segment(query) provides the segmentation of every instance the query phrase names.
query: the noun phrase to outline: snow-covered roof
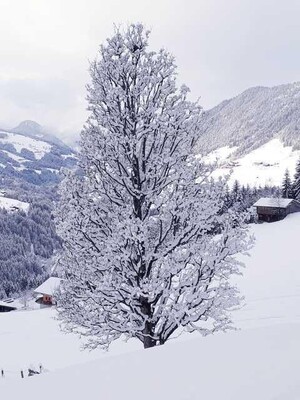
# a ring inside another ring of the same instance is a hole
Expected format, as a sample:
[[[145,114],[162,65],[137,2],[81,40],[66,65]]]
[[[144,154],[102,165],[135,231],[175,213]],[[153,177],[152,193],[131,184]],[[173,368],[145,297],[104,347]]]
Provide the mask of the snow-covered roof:
[[[7,307],[17,309],[21,308],[21,306],[20,302],[17,301],[12,299],[6,299],[4,300],[0,300],[0,306],[5,307]]]
[[[63,279],[55,277],[51,277],[49,278],[37,288],[33,291],[36,293],[44,294],[49,295],[53,295],[58,288],[62,280]]]
[[[289,205],[294,201],[293,199],[279,198],[261,198],[253,205],[256,207],[268,207],[285,208]]]

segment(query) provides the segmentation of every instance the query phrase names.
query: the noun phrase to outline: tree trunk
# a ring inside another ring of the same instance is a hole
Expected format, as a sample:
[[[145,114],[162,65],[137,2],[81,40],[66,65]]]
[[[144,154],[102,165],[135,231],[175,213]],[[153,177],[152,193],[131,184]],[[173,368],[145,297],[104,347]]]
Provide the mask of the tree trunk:
[[[146,322],[145,327],[143,333],[148,336],[144,336],[144,339],[143,344],[145,349],[148,348],[150,348],[156,346],[156,340],[151,337],[151,336],[153,333],[153,324],[150,322]]]
[[[148,301],[148,299],[142,296],[141,296],[140,300],[141,304],[141,310],[144,315],[148,317],[148,320],[145,321],[145,326],[143,330],[143,339],[144,349],[156,346],[157,342],[154,338],[153,340],[155,326],[151,320],[152,314],[151,306]]]

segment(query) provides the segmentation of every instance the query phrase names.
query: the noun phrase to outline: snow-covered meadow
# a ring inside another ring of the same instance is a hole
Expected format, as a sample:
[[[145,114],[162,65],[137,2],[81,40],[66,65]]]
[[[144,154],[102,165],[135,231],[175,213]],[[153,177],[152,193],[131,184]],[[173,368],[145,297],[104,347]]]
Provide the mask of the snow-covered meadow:
[[[243,276],[236,279],[242,293],[245,297],[245,306],[232,314],[236,325],[240,330],[208,336],[203,338],[196,334],[182,336],[161,347],[148,350],[141,349],[140,344],[134,341],[128,343],[118,342],[109,353],[80,351],[80,341],[73,336],[61,333],[53,310],[14,312],[0,315],[0,367],[15,372],[0,380],[0,397],[11,400],[35,398],[37,392],[44,400],[68,398],[75,400],[98,398],[109,400],[130,399],[186,399],[261,400],[297,400],[300,396],[299,366],[300,362],[300,314],[299,310],[300,288],[300,260],[298,246],[300,231],[300,214],[292,214],[282,221],[271,224],[252,225],[251,229],[257,238],[250,257],[245,258],[246,266]],[[46,374],[22,380],[18,370],[40,363],[50,372]]]
[[[5,197],[0,194],[0,208],[3,208],[9,211],[18,209],[27,212],[29,208],[29,203],[23,202],[18,200]]]
[[[15,149],[19,154],[23,148],[24,149],[31,151],[34,153],[36,159],[41,159],[45,154],[51,150],[51,145],[41,140],[40,140],[14,133],[5,131],[0,131],[0,144],[6,144],[14,146]]]
[[[260,147],[250,152],[246,155],[240,158],[234,157],[234,153],[237,147],[222,147],[206,156],[205,160],[212,162],[216,162],[219,167],[214,173],[214,176],[226,175],[231,171],[230,183],[232,184],[236,180],[243,185],[257,186],[272,185],[281,186],[284,176],[285,171],[288,169],[292,177],[295,172],[296,164],[300,156],[300,150],[294,150],[292,146],[285,146],[280,139],[273,139]]]

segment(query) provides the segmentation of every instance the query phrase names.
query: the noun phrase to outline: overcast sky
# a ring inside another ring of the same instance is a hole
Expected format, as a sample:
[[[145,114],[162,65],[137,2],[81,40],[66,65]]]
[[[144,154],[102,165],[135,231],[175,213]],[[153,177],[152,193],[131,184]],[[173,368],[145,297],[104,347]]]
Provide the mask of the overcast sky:
[[[88,61],[95,57],[99,44],[112,34],[114,23],[144,22],[152,31],[151,40],[152,50],[165,47],[176,56],[180,82],[184,82],[191,88],[193,98],[201,97],[201,103],[205,109],[215,106],[222,100],[235,96],[249,87],[258,85],[269,86],[300,80],[300,0],[150,0],[0,0],[0,127],[12,127],[25,119],[31,119],[54,129],[63,138],[79,132],[86,118],[85,85],[88,80]]]

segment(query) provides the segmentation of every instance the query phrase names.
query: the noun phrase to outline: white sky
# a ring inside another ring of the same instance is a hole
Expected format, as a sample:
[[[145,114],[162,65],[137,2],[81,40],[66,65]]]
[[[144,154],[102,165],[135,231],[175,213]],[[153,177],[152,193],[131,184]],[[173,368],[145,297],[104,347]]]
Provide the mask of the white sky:
[[[230,97],[238,94],[249,87],[259,85],[270,86],[300,80],[300,21],[300,0],[151,0],[0,0],[0,127],[12,127],[25,119],[31,119],[58,131],[63,138],[79,132],[86,118],[85,85],[88,80],[88,60],[95,57],[99,44],[113,33],[113,23],[144,22],[152,31],[151,48],[165,47],[174,54],[177,60],[180,83],[185,82],[191,89],[193,98],[201,97],[201,104],[207,109]]]

